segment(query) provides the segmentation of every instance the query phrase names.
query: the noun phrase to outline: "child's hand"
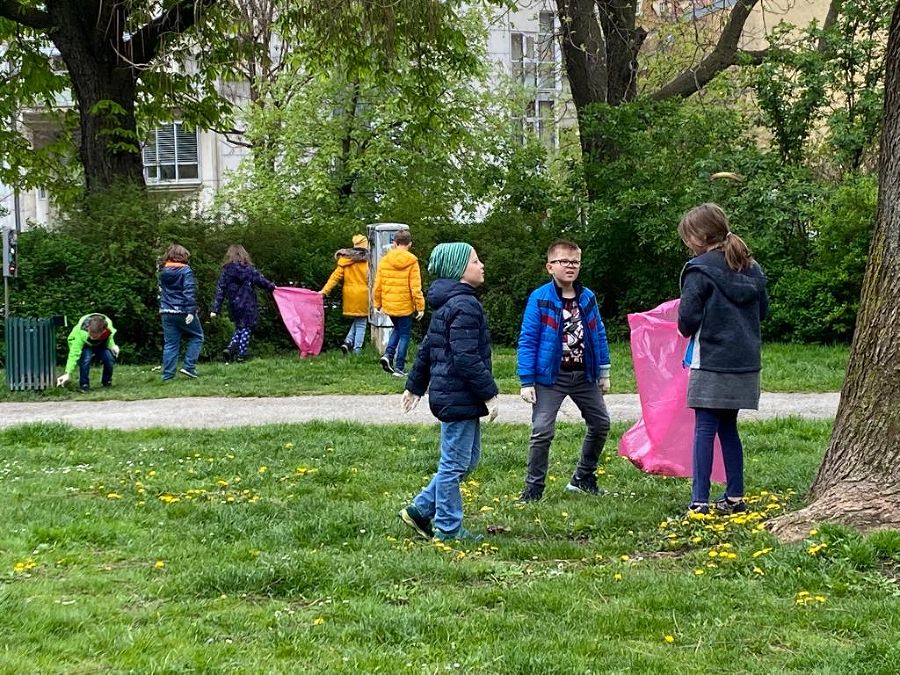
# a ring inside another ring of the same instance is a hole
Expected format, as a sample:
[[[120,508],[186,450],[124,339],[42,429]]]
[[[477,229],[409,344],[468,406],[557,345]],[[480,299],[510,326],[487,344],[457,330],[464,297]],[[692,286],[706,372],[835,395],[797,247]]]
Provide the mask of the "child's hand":
[[[209,316],[210,318],[210,320],[212,320],[216,319],[217,315],[217,313],[215,312],[211,312]]]
[[[598,386],[603,394],[609,393],[610,389],[610,378],[602,378],[598,380]]]
[[[499,398],[500,397],[496,396],[490,399],[484,403],[488,409],[488,421],[494,421],[499,413]]]
[[[57,379],[56,383],[58,387],[64,386],[69,382],[70,376],[67,372]]]
[[[424,311],[418,311],[416,315],[416,320],[420,320],[422,319],[424,315]]]
[[[118,359],[120,351],[120,347],[117,345],[115,345],[110,348],[110,350],[115,358]]]
[[[192,323],[194,319],[194,315],[190,313],[187,313],[185,317],[185,324],[188,325]]]
[[[421,397],[412,393],[409,390],[405,390],[401,398],[401,407],[405,413],[411,412],[417,405]]]
[[[535,387],[531,386],[525,386],[520,389],[520,397],[527,403],[534,405],[536,402],[536,392]]]

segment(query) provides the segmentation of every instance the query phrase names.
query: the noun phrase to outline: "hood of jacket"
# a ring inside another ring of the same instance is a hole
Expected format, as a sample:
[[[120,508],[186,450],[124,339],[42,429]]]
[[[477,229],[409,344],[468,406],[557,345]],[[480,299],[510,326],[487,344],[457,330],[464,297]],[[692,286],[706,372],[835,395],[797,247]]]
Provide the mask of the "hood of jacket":
[[[394,269],[401,270],[407,269],[414,264],[418,263],[418,258],[407,250],[399,248],[392,248],[383,256],[379,264],[388,266]]]
[[[345,266],[351,265],[360,262],[366,261],[368,257],[368,250],[361,248],[344,248],[335,252],[334,256],[338,265]]]
[[[243,282],[251,280],[253,276],[253,269],[251,265],[237,262],[231,262],[224,264],[222,270],[227,273],[232,277],[239,279]]]
[[[433,282],[428,291],[427,296],[428,305],[434,310],[438,309],[448,302],[452,298],[461,295],[476,295],[475,289],[469,285],[453,279],[438,279]]]
[[[738,273],[731,270],[728,266],[723,252],[717,250],[705,253],[689,261],[685,266],[682,272],[682,277],[686,274],[691,272],[704,274],[723,294],[730,301],[736,305],[742,306],[757,302],[766,285],[766,278],[760,267],[754,260],[748,269]]]

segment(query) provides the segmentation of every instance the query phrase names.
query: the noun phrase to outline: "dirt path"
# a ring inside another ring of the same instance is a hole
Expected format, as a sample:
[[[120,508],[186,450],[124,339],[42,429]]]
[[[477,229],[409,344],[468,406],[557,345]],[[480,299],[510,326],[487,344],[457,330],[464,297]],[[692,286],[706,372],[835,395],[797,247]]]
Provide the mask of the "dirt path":
[[[434,423],[425,398],[412,413],[405,416],[399,408],[399,395],[347,396],[329,396],[270,398],[189,397],[134,401],[72,401],[40,403],[0,402],[0,427],[39,422],[63,422],[79,427],[121,429],[125,430],[158,427],[220,428],[285,423],[297,423],[317,420],[358,422],[367,424]],[[813,419],[835,417],[839,398],[839,393],[806,394],[790,393],[763,393],[759,411],[741,411],[741,419],[765,419],[783,416],[796,416]],[[607,395],[606,400],[613,421],[635,420],[640,413],[639,398],[635,394]],[[531,423],[531,407],[515,395],[502,395],[498,422],[515,423]],[[577,409],[567,398],[561,411],[560,421],[577,421],[581,418]]]

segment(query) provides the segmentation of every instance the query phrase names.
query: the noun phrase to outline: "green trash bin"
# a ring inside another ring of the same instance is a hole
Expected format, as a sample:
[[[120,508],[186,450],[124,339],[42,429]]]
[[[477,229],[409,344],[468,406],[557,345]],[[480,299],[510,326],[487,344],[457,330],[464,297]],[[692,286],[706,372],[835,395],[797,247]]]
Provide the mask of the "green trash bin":
[[[5,324],[5,349],[6,381],[10,390],[41,390],[51,387],[55,384],[56,352],[56,328],[62,324],[62,317],[32,318],[8,317]]]

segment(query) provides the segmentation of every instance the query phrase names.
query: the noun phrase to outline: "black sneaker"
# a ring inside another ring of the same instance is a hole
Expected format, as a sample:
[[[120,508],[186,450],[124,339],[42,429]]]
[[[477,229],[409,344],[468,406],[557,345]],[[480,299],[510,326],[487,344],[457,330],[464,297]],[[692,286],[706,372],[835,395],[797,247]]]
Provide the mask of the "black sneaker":
[[[434,535],[430,521],[422,516],[415,506],[410,505],[399,512],[398,515],[402,522],[416,532],[420,537],[430,541]]]
[[[188,377],[192,379],[196,379],[198,378],[198,374],[194,371],[190,371],[185,368],[180,368],[179,372]]]
[[[351,350],[351,346],[347,343],[345,342],[340,345],[340,351],[341,351],[343,355],[347,355]]]
[[[691,503],[688,509],[688,515],[694,514],[705,515],[709,515],[709,505],[706,503],[695,502]]]
[[[521,504],[524,504],[541,500],[543,495],[543,489],[532,485],[526,485],[517,501]]]
[[[390,358],[386,356],[382,356],[379,362],[383,370],[389,374],[393,374],[394,370],[392,362]]]
[[[732,500],[723,494],[721,497],[714,502],[714,507],[717,512],[724,515],[728,515],[736,513],[742,513],[747,511],[747,503],[742,499]]]
[[[596,476],[593,474],[589,474],[581,477],[573,475],[566,487],[566,490],[573,492],[580,492],[593,495],[599,495],[599,490],[597,484]]]
[[[233,353],[230,348],[226,348],[222,350],[222,356],[225,363],[228,363],[232,361],[234,357]]]
[[[400,369],[395,369],[393,372],[393,376],[395,377],[402,378],[406,378],[408,374],[404,371]]]

